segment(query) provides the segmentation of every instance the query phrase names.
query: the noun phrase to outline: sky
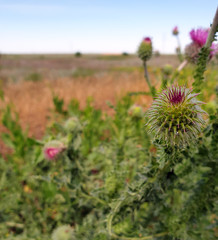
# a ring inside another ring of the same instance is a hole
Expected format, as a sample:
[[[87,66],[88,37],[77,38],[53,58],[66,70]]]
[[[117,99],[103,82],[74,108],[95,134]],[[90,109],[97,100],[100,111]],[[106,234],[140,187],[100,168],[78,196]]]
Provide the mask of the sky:
[[[208,28],[212,22],[218,4],[217,0],[153,0],[151,1],[145,0],[42,0],[0,0],[0,53],[73,53],[79,51],[83,53],[123,53],[121,52],[135,53],[139,44],[144,37],[151,37],[154,50],[158,50],[161,53],[174,53],[177,46],[177,39],[172,34],[172,30],[174,26],[178,26],[179,30],[179,36],[182,48],[190,42],[189,33],[191,29],[201,27]]]

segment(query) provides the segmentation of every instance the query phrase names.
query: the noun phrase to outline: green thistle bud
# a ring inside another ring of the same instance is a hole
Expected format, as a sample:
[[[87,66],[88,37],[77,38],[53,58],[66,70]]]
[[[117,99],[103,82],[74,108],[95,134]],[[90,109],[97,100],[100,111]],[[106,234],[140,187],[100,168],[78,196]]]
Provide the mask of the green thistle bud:
[[[128,113],[131,117],[136,118],[142,118],[144,113],[142,107],[138,105],[135,104],[133,105],[129,108]]]
[[[172,65],[168,64],[164,65],[164,67],[162,69],[163,74],[165,74],[167,76],[171,75],[173,71],[173,69]]]
[[[137,53],[139,58],[140,58],[144,61],[146,61],[150,59],[152,55],[152,43],[150,38],[148,37],[146,38],[144,38],[144,39],[139,46]]]
[[[74,234],[74,232],[72,228],[68,225],[64,225],[62,226],[61,226],[54,230],[52,234],[52,240],[73,240],[75,239]]]
[[[197,139],[199,133],[200,133],[205,122],[202,115],[207,113],[202,110],[200,106],[203,103],[196,99],[197,94],[191,94],[192,90],[184,87],[172,86],[161,92],[159,96],[155,100],[150,108],[147,113],[148,120],[147,124],[148,132],[155,134],[155,138],[160,140],[164,144],[171,146],[183,146],[188,145],[192,142]]]
[[[81,127],[79,120],[77,117],[72,117],[70,118],[66,121],[64,126],[66,130],[72,132],[76,130],[76,129],[80,129]]]

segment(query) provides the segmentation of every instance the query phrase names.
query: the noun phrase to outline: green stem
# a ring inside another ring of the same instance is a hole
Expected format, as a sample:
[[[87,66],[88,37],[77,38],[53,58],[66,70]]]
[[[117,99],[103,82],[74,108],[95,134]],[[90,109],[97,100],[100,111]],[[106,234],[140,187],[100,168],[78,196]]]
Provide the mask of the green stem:
[[[154,87],[152,87],[149,77],[147,68],[147,64],[146,61],[143,61],[144,72],[144,76],[147,83],[149,87],[151,94],[154,99],[155,96],[155,91]]]
[[[144,240],[155,239],[153,238],[164,236],[168,234],[168,232],[164,232],[160,233],[147,236],[141,237],[131,237],[119,236],[114,233],[113,234],[112,227],[112,222],[115,215],[119,210],[120,207],[123,201],[124,200],[120,201],[119,201],[115,207],[113,213],[109,216],[108,221],[107,228],[110,236],[114,238],[125,240]]]
[[[103,205],[107,205],[107,202],[101,199],[91,195],[89,195],[83,192],[81,192],[81,196],[82,195],[87,198],[92,199],[102,204]]]
[[[218,8],[217,8],[213,21],[208,37],[205,45],[206,48],[210,48],[212,44],[213,40],[214,42],[214,37],[218,29]]]
[[[202,47],[200,52],[194,77],[195,80],[193,84],[194,90],[194,92],[201,92],[203,88],[204,80],[204,74],[210,53],[211,49],[210,48],[215,38],[216,33],[218,30],[218,8],[217,8],[213,21],[212,25],[209,32],[207,40],[204,46]]]

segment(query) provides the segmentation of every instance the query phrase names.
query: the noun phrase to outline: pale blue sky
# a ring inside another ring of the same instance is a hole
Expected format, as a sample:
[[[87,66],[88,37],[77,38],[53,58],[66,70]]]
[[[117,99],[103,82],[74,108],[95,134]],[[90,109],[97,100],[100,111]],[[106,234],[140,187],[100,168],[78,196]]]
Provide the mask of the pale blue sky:
[[[143,0],[72,0],[0,0],[0,27],[1,31],[0,44],[0,52],[7,53],[71,53],[76,51],[80,51],[84,53],[116,53],[125,52],[134,53],[138,45],[142,38],[148,36],[152,38],[154,49],[158,50],[162,53],[173,53],[177,44],[176,39],[171,33],[174,26],[178,25],[180,32],[180,40],[183,48],[190,41],[189,36],[189,32],[192,28],[203,27],[208,27],[212,21],[218,4],[217,0],[153,0],[151,1]]]

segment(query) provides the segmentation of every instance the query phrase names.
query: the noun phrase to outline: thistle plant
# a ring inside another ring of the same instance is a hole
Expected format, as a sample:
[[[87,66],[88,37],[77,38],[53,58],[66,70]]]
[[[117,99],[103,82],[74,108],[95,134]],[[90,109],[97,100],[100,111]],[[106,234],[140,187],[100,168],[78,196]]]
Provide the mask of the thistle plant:
[[[147,61],[151,58],[152,54],[152,42],[150,38],[149,37],[145,37],[147,38],[144,38],[140,45],[139,45],[137,53],[139,58],[143,61],[144,72],[144,76],[147,83],[149,87],[152,97],[156,96],[155,95],[156,90],[155,89],[151,84],[148,73],[147,66]]]
[[[140,59],[142,59],[142,61],[146,61],[150,59],[152,55],[152,43],[150,38],[149,37],[145,37],[147,38],[144,38],[140,45],[139,46],[139,47],[137,52]]]
[[[196,64],[199,57],[199,53],[201,49],[205,44],[208,37],[209,31],[209,29],[205,29],[201,28],[194,30],[194,29],[190,31],[190,36],[193,42],[186,46],[185,50],[185,54],[188,61]],[[209,53],[209,59],[210,59],[216,54],[217,50],[217,45],[214,43],[212,43]]]
[[[203,103],[196,99],[197,94],[192,94],[192,90],[184,87],[172,86],[161,92],[159,96],[155,100],[152,105],[152,107],[148,110],[147,115],[149,119],[147,123],[148,132],[155,134],[155,138],[160,140],[162,144],[173,146],[184,146],[196,140],[203,127],[205,123],[203,116],[205,113],[200,106]]]

